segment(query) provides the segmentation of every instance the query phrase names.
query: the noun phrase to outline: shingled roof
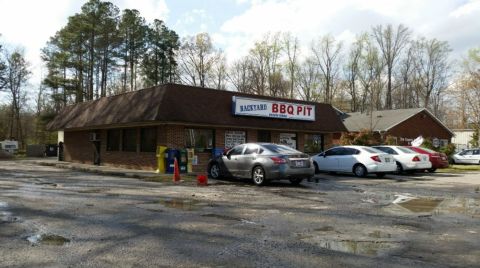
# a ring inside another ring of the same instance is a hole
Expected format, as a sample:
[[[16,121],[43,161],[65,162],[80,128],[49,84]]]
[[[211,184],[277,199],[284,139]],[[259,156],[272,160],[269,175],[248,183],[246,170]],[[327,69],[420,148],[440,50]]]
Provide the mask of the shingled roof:
[[[374,111],[371,113],[354,112],[350,113],[344,113],[341,115],[343,122],[347,129],[351,132],[357,132],[363,129],[371,129],[376,132],[387,131],[417,114],[424,111],[428,114],[441,125],[449,132],[452,133],[450,129],[444,125],[441,121],[432,114],[425,108],[413,108],[409,109],[404,109],[388,110]]]
[[[116,126],[136,124],[140,125],[145,124],[166,123],[189,124],[246,128],[289,130],[317,132],[342,132],[347,130],[331,105],[293,100],[268,97],[197,87],[173,84],[165,84],[160,86],[130,92],[109,97],[104,97],[94,101],[85,102],[65,107],[46,127],[50,130],[67,130],[105,128]],[[316,105],[315,116],[316,120],[312,122],[293,120],[238,116],[232,115],[232,96],[240,96],[271,100],[284,101]]]

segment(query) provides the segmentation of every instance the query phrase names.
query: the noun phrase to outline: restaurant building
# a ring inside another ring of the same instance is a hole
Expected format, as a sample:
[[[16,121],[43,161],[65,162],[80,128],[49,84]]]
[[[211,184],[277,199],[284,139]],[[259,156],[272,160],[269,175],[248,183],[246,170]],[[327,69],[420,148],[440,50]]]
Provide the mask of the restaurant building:
[[[102,98],[92,101],[80,103],[66,107],[46,126],[52,131],[59,131],[59,138],[63,145],[65,161],[140,169],[153,170],[157,168],[156,146],[164,146],[175,149],[194,148],[192,172],[205,172],[209,160],[214,154],[244,142],[266,142],[281,143],[307,153],[317,153],[331,146],[333,133],[344,132],[346,129],[333,107],[327,104],[277,98],[175,84],[165,84],[159,86]]]

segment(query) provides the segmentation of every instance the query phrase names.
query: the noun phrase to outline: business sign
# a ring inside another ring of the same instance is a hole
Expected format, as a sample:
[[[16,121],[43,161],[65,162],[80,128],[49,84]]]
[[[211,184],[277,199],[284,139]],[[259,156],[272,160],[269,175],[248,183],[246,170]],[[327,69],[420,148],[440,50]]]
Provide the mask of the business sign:
[[[242,144],[246,142],[246,135],[245,131],[225,131],[225,148],[232,148],[237,145]]]
[[[233,113],[236,115],[250,116],[274,118],[297,120],[315,121],[315,105],[284,102],[268,100],[248,98],[233,96],[232,100],[233,102]]]
[[[280,144],[282,144],[288,146],[294,149],[298,149],[296,147],[297,142],[296,141],[296,134],[294,133],[281,133],[279,134],[279,138]]]

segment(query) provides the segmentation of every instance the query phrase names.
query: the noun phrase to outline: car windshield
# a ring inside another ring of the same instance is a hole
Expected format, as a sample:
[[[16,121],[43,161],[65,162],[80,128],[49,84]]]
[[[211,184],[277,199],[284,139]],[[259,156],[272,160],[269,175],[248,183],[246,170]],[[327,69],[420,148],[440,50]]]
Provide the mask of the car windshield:
[[[367,147],[363,147],[362,149],[367,152],[370,153],[384,153],[384,152],[375,148]]]
[[[294,149],[284,145],[268,144],[266,144],[261,146],[271,152],[281,154],[285,154],[300,153],[300,152]]]
[[[398,150],[404,153],[411,154],[415,154],[416,152],[408,148],[404,147],[396,147]]]

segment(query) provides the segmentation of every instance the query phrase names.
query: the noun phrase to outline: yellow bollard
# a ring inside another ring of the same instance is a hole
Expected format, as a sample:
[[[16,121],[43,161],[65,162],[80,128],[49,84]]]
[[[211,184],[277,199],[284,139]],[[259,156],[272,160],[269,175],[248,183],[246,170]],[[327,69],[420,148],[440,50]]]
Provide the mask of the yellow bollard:
[[[156,155],[158,164],[157,167],[156,173],[165,173],[166,171],[165,159],[165,155],[167,148],[166,146],[157,146]]]

